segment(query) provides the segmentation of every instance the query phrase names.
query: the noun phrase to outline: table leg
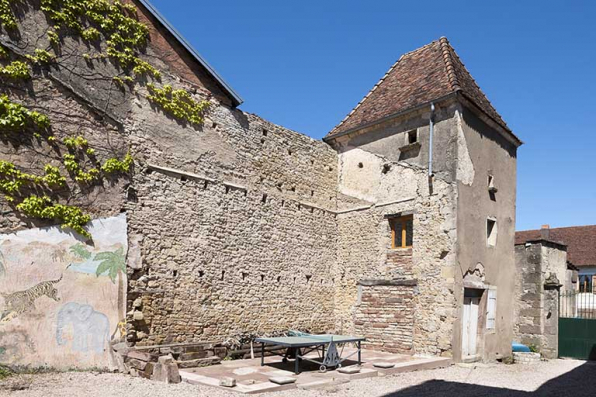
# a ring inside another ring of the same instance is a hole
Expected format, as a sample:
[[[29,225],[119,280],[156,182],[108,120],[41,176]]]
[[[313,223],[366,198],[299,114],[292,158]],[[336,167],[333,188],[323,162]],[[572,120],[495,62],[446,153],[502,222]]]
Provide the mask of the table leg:
[[[299,359],[300,354],[300,350],[298,347],[296,351],[295,364],[295,374],[298,375],[300,371],[299,367],[300,363],[300,357]]]
[[[263,343],[261,343],[261,366],[264,366],[265,348],[265,344]]]
[[[357,342],[358,350],[358,365],[361,365],[361,341],[359,341]]]
[[[325,346],[323,343],[322,348],[322,364],[326,363],[325,362]]]

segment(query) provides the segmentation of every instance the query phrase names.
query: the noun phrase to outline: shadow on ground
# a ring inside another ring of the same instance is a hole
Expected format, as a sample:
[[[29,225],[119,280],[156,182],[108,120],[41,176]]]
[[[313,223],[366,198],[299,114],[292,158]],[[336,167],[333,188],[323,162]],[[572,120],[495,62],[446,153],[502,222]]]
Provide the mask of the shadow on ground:
[[[503,388],[470,384],[438,380],[434,380],[396,392],[385,395],[385,397],[437,397],[441,396],[458,397],[547,397],[596,397],[596,363],[592,363],[588,362],[565,374],[546,382],[535,391],[529,392]]]

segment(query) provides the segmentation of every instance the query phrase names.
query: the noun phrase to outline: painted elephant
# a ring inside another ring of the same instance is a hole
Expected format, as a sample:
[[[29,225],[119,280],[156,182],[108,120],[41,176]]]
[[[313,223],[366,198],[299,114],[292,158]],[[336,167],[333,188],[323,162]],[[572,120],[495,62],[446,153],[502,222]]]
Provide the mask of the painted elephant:
[[[105,314],[95,311],[92,306],[85,304],[81,304],[74,302],[70,302],[62,306],[57,315],[57,323],[56,338],[58,345],[64,345],[68,342],[63,338],[64,327],[72,326],[72,349],[76,351],[87,352],[91,350],[97,353],[103,353],[109,340],[109,320]]]

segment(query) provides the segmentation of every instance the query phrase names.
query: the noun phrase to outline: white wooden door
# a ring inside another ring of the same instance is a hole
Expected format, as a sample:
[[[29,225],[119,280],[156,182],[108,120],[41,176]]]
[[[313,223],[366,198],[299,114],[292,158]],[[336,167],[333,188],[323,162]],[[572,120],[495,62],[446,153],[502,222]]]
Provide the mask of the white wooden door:
[[[463,326],[462,343],[462,354],[464,357],[468,356],[472,356],[476,354],[477,337],[478,329],[478,318],[480,298],[465,297],[464,300]]]

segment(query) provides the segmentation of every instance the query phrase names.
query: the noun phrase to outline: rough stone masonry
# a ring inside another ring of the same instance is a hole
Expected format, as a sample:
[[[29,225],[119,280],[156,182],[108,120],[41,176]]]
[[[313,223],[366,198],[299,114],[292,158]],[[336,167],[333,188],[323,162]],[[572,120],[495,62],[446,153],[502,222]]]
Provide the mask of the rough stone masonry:
[[[150,28],[150,41],[142,57],[162,71],[162,84],[173,84],[212,104],[202,125],[192,126],[165,114],[147,99],[147,87],[138,84],[131,90],[115,88],[111,77],[120,71],[109,62],[97,63],[92,69],[84,59],[89,48],[81,41],[65,36],[62,53],[57,55],[55,66],[34,74],[28,90],[12,90],[22,104],[49,115],[57,139],[81,134],[99,148],[98,157],[130,151],[135,159],[134,171],[128,179],[81,188],[73,185],[69,199],[96,218],[126,213],[128,228],[126,338],[129,343],[142,346],[209,341],[221,342],[238,334],[270,334],[296,329],[318,332],[357,333],[369,338],[370,348],[462,358],[464,297],[471,291],[480,297],[481,311],[487,311],[487,290],[498,290],[495,327],[479,322],[474,357],[491,360],[508,354],[512,337],[513,243],[515,216],[515,168],[517,147],[521,144],[486,99],[444,37],[402,57],[352,113],[321,142],[237,109],[238,98],[172,30],[146,1],[132,1],[138,8],[138,18]],[[3,33],[0,42],[18,56],[34,53],[35,48],[48,47],[47,21],[33,0],[18,18],[21,39]],[[28,172],[40,172],[39,152],[52,161],[52,148],[43,142],[25,145],[3,140],[0,144],[0,155]],[[50,224],[23,217],[7,202],[0,198],[1,233]],[[411,246],[395,248],[390,220],[406,216],[412,217]],[[464,277],[482,264],[482,281],[470,288]],[[497,223],[499,236],[487,244],[487,220]],[[499,191],[490,186],[491,177]]]

